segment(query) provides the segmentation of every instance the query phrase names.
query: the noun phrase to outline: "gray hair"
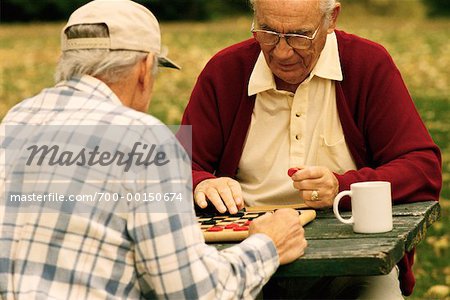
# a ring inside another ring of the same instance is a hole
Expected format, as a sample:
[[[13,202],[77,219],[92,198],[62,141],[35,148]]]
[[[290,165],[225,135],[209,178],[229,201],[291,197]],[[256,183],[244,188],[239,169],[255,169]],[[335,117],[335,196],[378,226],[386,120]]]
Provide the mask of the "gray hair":
[[[322,12],[328,17],[330,17],[333,10],[337,1],[335,0],[319,0],[319,6]],[[256,11],[256,7],[255,5],[258,0],[249,0],[254,12]],[[274,0],[270,0],[268,1],[272,1]]]
[[[98,77],[107,83],[115,83],[128,74],[137,63],[147,57],[148,53],[135,51],[121,50],[116,50],[112,51],[108,49],[88,49],[84,50],[76,50],[64,51],[61,56],[56,69],[55,77],[55,81],[59,82],[63,80],[67,80],[74,76],[88,75]],[[75,25],[68,28],[65,33],[68,39],[91,37],[109,37],[108,28],[103,24],[87,24],[85,25]],[[156,75],[158,64],[157,57],[155,54],[154,59],[152,74]]]

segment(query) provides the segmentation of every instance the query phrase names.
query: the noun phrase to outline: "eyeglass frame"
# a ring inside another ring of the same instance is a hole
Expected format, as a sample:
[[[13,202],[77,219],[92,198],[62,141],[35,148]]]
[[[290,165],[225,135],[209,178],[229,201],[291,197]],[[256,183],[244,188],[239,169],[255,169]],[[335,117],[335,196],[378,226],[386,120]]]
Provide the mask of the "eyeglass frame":
[[[276,46],[280,42],[281,38],[284,38],[289,46],[294,49],[305,50],[310,48],[312,44],[312,42],[316,37],[320,27],[321,27],[323,19],[323,17],[322,17],[319,24],[311,37],[304,35],[297,34],[291,33],[281,33],[273,31],[260,29],[255,29],[255,21],[252,22],[251,31],[255,39],[259,42],[259,41],[256,37],[257,32],[261,32],[271,34],[278,37],[277,41],[273,44],[267,44],[260,42],[263,44],[267,46]],[[289,38],[291,37],[297,37],[304,38],[309,41],[309,46],[305,48],[301,48],[293,47],[289,42]]]

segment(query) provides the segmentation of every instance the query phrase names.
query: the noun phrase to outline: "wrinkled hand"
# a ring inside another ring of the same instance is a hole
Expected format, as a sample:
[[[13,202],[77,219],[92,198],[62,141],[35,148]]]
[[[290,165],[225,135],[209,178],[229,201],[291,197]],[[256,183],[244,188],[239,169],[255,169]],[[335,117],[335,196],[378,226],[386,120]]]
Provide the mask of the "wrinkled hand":
[[[219,177],[221,178],[207,179],[199,183],[195,189],[194,194],[194,202],[201,208],[206,208],[209,200],[220,213],[224,213],[228,210],[232,214],[237,213],[240,209],[244,208],[244,202],[242,196],[242,191],[239,183],[234,179],[227,177]]]
[[[289,169],[288,174],[293,181],[293,185],[295,189],[299,190],[301,198],[305,201],[305,204],[313,208],[319,209],[320,208],[328,208],[333,206],[333,201],[339,190],[339,184],[337,179],[334,175],[328,168],[320,166],[307,166],[303,167],[293,168]],[[317,191],[318,195],[318,199],[316,200],[312,199],[312,195],[313,191]]]
[[[274,213],[267,213],[260,217],[253,220],[250,225],[249,234],[262,233],[266,234],[273,240],[279,256],[279,260],[281,265],[289,263],[295,260],[304,254],[307,244],[304,234],[304,230],[300,223],[300,220],[298,212],[289,208],[284,208],[275,211]]]

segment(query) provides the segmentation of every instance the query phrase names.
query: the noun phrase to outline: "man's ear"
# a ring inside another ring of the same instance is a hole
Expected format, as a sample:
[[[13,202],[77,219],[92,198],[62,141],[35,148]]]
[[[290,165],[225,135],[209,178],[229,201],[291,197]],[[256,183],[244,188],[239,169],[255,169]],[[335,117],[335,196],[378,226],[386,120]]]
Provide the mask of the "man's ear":
[[[152,83],[153,76],[154,76],[152,71],[153,69],[154,59],[154,55],[153,53],[149,53],[145,59],[140,63],[139,76],[139,83],[144,85],[144,88],[148,88],[147,86],[151,81]]]
[[[332,33],[335,29],[337,25],[337,20],[340,13],[341,6],[340,3],[336,3],[336,4],[330,17],[330,23],[328,27],[327,34]]]

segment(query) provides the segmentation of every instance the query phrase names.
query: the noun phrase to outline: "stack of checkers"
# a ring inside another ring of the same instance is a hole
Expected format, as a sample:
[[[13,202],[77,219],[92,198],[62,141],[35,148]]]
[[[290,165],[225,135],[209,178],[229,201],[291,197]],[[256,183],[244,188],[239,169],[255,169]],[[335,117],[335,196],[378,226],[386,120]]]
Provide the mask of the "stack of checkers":
[[[265,207],[260,210],[256,207],[252,207],[250,211],[244,209],[235,214],[224,214],[205,212],[197,212],[197,220],[203,233],[206,242],[212,243],[213,242],[236,242],[241,241],[248,237],[249,232],[248,232],[251,221],[256,218],[264,214],[268,211]],[[316,217],[316,212],[313,210],[296,209],[299,213],[300,222],[305,225],[311,221]]]

